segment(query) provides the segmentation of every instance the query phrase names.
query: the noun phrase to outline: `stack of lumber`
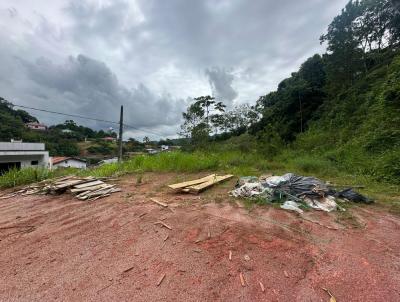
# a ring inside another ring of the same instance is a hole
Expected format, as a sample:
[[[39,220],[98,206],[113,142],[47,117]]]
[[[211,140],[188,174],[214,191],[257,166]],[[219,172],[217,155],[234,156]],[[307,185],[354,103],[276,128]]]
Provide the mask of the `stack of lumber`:
[[[202,178],[184,182],[179,183],[170,185],[168,187],[177,191],[196,194],[202,192],[202,191],[207,189],[216,184],[224,181],[229,179],[233,177],[233,175],[224,175],[220,176],[215,174],[212,174]]]
[[[120,189],[115,187],[115,185],[105,183],[103,180],[93,177],[88,177],[66,176],[68,177],[63,177],[44,181],[30,185],[18,190],[0,197],[2,199],[10,198],[19,195],[23,196],[35,194],[43,195],[50,194],[61,194],[66,192],[74,194],[79,200],[94,200],[108,196],[113,193],[121,191]]]

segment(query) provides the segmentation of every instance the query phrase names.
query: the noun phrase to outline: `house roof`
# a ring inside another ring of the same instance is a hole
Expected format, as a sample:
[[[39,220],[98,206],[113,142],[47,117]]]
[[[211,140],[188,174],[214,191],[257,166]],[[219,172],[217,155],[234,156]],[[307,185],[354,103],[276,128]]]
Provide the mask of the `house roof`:
[[[72,159],[83,162],[86,162],[86,160],[74,157],[52,157],[51,160],[53,165],[67,160]]]
[[[47,127],[45,124],[36,122],[30,122],[26,123],[26,125],[33,126],[38,126]]]

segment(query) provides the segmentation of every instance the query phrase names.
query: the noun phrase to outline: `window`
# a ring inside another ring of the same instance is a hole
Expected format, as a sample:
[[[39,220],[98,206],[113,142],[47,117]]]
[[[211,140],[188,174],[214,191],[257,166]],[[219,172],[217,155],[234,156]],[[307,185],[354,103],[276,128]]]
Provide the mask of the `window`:
[[[31,165],[36,166],[34,165],[38,165],[38,161],[36,159],[35,161],[31,161]]]

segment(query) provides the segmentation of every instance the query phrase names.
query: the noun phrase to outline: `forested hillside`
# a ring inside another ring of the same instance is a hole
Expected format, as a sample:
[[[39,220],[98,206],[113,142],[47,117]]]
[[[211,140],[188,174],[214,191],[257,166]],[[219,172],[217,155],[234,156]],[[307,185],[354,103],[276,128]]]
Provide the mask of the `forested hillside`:
[[[399,50],[400,34],[400,14],[398,5],[388,0],[365,1],[350,1],[338,16],[330,24],[327,33],[321,36],[321,43],[327,43],[327,53],[322,56],[316,55],[306,61],[297,72],[280,83],[277,91],[268,94],[258,100],[258,105],[263,114],[262,120],[251,127],[253,133],[267,129],[274,131],[293,151],[318,157],[356,173],[363,173],[390,181],[400,181],[400,54]]]
[[[116,136],[116,132],[107,133],[102,130],[98,131],[92,130],[91,128],[78,125],[72,120],[68,120],[61,124],[50,126],[47,131],[30,130],[26,127],[26,123],[33,122],[38,122],[38,119],[27,112],[13,107],[12,103],[0,97],[0,141],[9,141],[12,139],[20,139],[26,142],[42,142],[46,144],[46,148],[52,156],[76,156],[80,154],[78,146],[78,142],[82,142],[86,139],[97,140],[107,136]],[[93,152],[100,153],[112,154],[114,147],[105,142],[98,141],[99,146],[98,149],[103,152]]]
[[[186,136],[191,138],[193,143],[201,147],[206,145],[204,137],[209,137],[208,141],[231,138],[225,141],[225,148],[238,148],[243,151],[262,153],[265,157],[283,161],[297,161],[309,167],[321,170],[339,169],[355,174],[368,175],[375,179],[400,183],[400,6],[397,1],[383,0],[365,0],[361,1],[350,1],[337,17],[331,22],[326,33],[320,37],[320,42],[327,46],[327,52],[322,55],[317,54],[306,60],[297,71],[279,84],[277,90],[260,97],[256,106],[248,109],[243,116],[241,127],[234,127],[233,131],[226,126],[224,134],[210,135],[221,129],[219,121],[228,124],[232,124],[222,106],[215,108],[216,103],[195,102],[184,115],[185,121],[183,129]],[[209,108],[216,109],[209,116]],[[246,118],[251,117],[251,122]]]

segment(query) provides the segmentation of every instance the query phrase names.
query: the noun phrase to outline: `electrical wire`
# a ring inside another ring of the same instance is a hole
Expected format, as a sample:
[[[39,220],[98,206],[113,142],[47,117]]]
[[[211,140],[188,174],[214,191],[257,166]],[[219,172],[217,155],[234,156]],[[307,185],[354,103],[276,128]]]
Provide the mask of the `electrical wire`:
[[[111,121],[102,119],[95,118],[79,115],[59,112],[43,109],[36,108],[22,105],[15,104],[11,104],[15,107],[39,111],[54,114],[61,115],[78,118],[102,122],[119,125],[119,122],[115,121]],[[123,123],[123,126],[145,133],[153,134],[159,136],[167,136],[167,135],[157,132],[150,130],[145,130],[138,128],[138,127]]]
[[[18,107],[28,109],[49,113],[67,116],[79,118],[84,119],[97,121],[104,122],[108,123],[119,124],[119,122],[111,121],[100,119],[83,116],[80,115],[70,114],[58,112],[42,109],[35,108],[21,105],[17,105],[13,104],[14,107]]]

